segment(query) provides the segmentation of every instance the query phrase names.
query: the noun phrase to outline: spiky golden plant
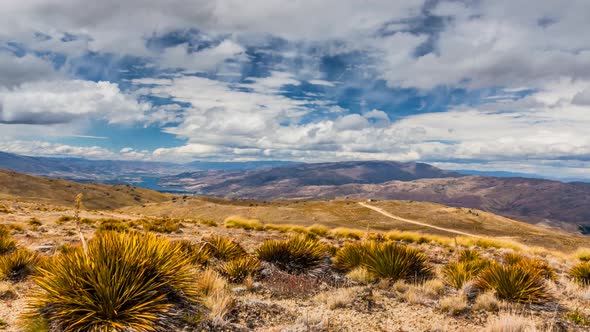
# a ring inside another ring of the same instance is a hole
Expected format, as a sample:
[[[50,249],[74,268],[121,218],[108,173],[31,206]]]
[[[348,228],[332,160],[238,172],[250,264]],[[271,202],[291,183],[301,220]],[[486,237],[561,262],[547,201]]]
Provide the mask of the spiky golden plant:
[[[195,285],[195,275],[191,269],[190,261],[183,253],[179,245],[149,233],[121,233],[104,231],[97,234],[87,245],[86,254],[80,246],[71,252],[54,256],[51,263],[39,268],[34,280],[41,290],[33,296],[30,304],[31,316],[43,316],[53,326],[59,330],[70,331],[154,331],[172,326],[173,319],[186,306],[198,300],[198,291]]]
[[[39,261],[39,257],[33,252],[26,249],[18,249],[18,250],[0,257],[0,277],[3,279],[13,281],[18,281],[22,280],[33,273]]]
[[[353,269],[362,265],[366,258],[368,252],[375,249],[376,243],[367,241],[368,242],[363,242],[347,243],[337,252],[334,258],[334,263],[336,267],[347,270]]]
[[[504,265],[496,263],[491,265],[482,272],[476,280],[474,284],[477,288],[488,290],[494,290],[498,298],[511,302],[526,303],[544,303],[548,301],[552,298],[549,292],[544,279],[538,270],[532,269],[520,264],[512,264]]]
[[[441,272],[443,277],[443,281],[448,285],[456,289],[460,289],[469,281],[473,280],[479,273],[484,268],[484,264],[480,263],[480,261],[477,260],[473,261],[466,261],[454,262],[450,263],[443,268]]]
[[[202,240],[206,250],[210,250],[212,256],[220,260],[227,261],[240,257],[246,254],[246,252],[240,244],[228,238],[219,236],[212,236]]]
[[[263,242],[257,250],[257,256],[262,260],[273,264],[279,268],[290,273],[303,273],[308,269],[313,268],[319,265],[326,255],[326,250],[325,246],[313,238],[301,236],[296,236],[286,240],[267,240]]]
[[[375,278],[382,278],[394,281],[405,281],[412,278],[416,281],[427,279],[433,274],[433,270],[428,263],[428,259],[426,255],[419,251],[402,244],[389,242],[379,244],[374,251],[370,252],[363,266],[369,270]]]
[[[0,255],[4,255],[13,251],[16,249],[16,241],[13,240],[10,235],[6,232],[7,233],[0,233]]]
[[[546,261],[534,258],[530,258],[516,253],[505,253],[503,258],[504,263],[508,265],[520,265],[527,269],[537,270],[545,279],[554,280],[556,279],[556,274],[554,269]]]
[[[473,249],[464,249],[459,252],[458,257],[458,261],[460,262],[464,262],[480,260],[481,256],[478,251],[477,251]]]
[[[427,256],[418,250],[402,245],[390,242],[380,243],[372,250],[367,252],[366,260],[363,262],[363,266],[375,277],[393,280],[408,279],[423,280],[429,278],[433,275],[433,271],[428,262]]]
[[[260,261],[255,257],[248,255],[226,262],[223,262],[217,266],[217,271],[229,281],[235,283],[241,283],[245,278],[249,276],[253,276],[257,274],[260,267]]]
[[[586,286],[590,286],[590,262],[583,262],[581,263],[576,265],[570,270],[569,271],[569,275],[576,281],[582,285]]]
[[[206,265],[213,254],[212,248],[204,243],[195,244],[188,240],[181,240],[175,241],[181,248],[182,250],[192,262],[193,264],[198,265]]]

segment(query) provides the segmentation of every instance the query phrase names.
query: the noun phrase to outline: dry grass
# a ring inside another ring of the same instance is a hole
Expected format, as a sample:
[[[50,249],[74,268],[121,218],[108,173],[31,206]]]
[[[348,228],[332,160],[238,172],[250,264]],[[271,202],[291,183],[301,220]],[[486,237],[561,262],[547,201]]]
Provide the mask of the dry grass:
[[[319,294],[314,297],[315,301],[326,305],[330,310],[334,310],[339,308],[343,308],[352,303],[354,299],[357,288],[341,288],[332,291],[324,292]]]
[[[463,313],[467,311],[469,306],[465,296],[460,293],[455,295],[446,297],[440,300],[440,310],[449,314],[454,315],[458,315]]]
[[[231,311],[235,306],[236,301],[234,296],[230,293],[225,291],[216,292],[209,295],[204,298],[203,301],[204,306],[209,310],[208,317],[213,323],[216,326],[222,326],[226,324],[226,318]]]
[[[329,231],[329,236],[338,239],[348,239],[359,240],[364,237],[366,233],[360,230],[356,229],[349,228],[343,227],[338,227],[333,229]]]
[[[473,310],[479,311],[494,312],[499,311],[500,307],[500,303],[493,292],[488,291],[481,294],[477,297],[473,306]]]
[[[346,277],[351,280],[355,282],[363,284],[367,284],[375,280],[375,279],[367,269],[363,267],[357,267],[352,270],[346,274]]]
[[[202,296],[203,295],[205,297],[214,294],[222,292],[228,287],[226,282],[224,278],[219,275],[215,270],[209,268],[199,273],[196,280],[196,286]]]
[[[590,248],[586,247],[580,247],[582,248],[578,248],[572,255],[574,258],[584,262],[590,261]]]
[[[513,315],[507,314],[509,315],[503,315],[498,318],[494,320],[485,328],[485,332],[534,332],[537,330],[532,322],[531,324],[531,320],[527,318],[522,316]]]
[[[253,219],[248,219],[238,216],[230,216],[224,220],[224,226],[227,228],[240,228],[248,230],[263,230],[264,228],[263,224],[259,220]]]

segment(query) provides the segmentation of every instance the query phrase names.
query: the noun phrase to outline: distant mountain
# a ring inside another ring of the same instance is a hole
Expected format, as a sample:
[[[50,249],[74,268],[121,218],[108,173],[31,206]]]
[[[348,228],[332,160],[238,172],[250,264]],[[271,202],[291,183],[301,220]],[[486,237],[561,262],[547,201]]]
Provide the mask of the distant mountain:
[[[516,177],[463,176],[457,173],[442,170],[427,164],[415,163],[402,163],[379,161],[364,161],[295,165],[239,172],[206,171],[181,174],[163,178],[162,184],[182,187],[206,195],[221,196],[233,198],[273,199],[294,198],[340,198],[344,197],[386,199],[396,199],[435,202],[453,206],[475,208],[532,223],[558,227],[572,231],[590,232],[590,183],[569,183],[540,179]]]
[[[456,172],[465,175],[485,176],[498,177],[515,177],[528,178],[545,179],[564,182],[590,182],[590,179],[586,178],[568,177],[555,177],[545,176],[537,174],[531,173],[525,173],[502,171],[489,171],[467,170],[453,170]]]
[[[296,164],[292,162],[277,161],[229,162],[216,162],[196,161],[186,164],[181,164],[161,162],[132,161],[118,160],[92,160],[75,158],[36,157],[0,152],[0,168],[24,173],[84,181],[92,181],[114,183],[142,183],[142,177],[158,178],[162,176],[201,170],[247,170],[265,167]]]
[[[87,209],[111,209],[140,204],[162,202],[171,199],[170,195],[146,189],[123,185],[114,186],[99,184],[84,184],[66,180],[28,175],[6,170],[0,170],[0,199],[15,199],[68,206],[73,206],[75,196],[79,193],[84,194],[83,203]]]
[[[299,188],[307,186],[337,186],[349,184],[377,184],[395,180],[400,181],[410,181],[425,178],[432,178],[461,177],[456,173],[442,170],[427,164],[411,162],[404,163],[389,161],[349,161],[345,162],[302,164],[259,169],[254,170],[229,172],[225,171],[208,171],[190,172],[162,178],[162,184],[172,186],[180,186],[208,194],[225,195],[229,193],[236,195],[243,191],[249,191],[268,186],[282,188],[295,191]]]

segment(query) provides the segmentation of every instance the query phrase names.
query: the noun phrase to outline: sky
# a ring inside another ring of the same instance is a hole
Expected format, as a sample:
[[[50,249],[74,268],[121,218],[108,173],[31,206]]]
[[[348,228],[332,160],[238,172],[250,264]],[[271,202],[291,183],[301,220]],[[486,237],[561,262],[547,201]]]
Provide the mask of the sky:
[[[3,0],[0,9],[0,151],[29,155],[181,162],[196,160],[236,161],[257,160],[284,160],[310,162],[349,160],[387,160],[427,162],[446,169],[498,170],[539,174],[556,178],[590,178],[590,26],[590,1],[516,0],[249,0],[125,0],[84,1],[80,0]]]

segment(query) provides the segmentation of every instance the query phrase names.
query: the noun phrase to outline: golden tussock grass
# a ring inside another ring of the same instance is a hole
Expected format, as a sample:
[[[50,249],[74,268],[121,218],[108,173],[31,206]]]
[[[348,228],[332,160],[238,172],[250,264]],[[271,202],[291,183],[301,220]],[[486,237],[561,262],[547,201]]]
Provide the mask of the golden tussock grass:
[[[224,226],[227,228],[240,228],[248,230],[260,230],[265,229],[263,225],[259,220],[253,219],[248,219],[238,216],[229,216],[224,221]]]
[[[338,228],[331,229],[329,232],[329,236],[338,239],[351,239],[358,240],[364,237],[366,233],[363,231],[357,229],[342,227],[336,227]]]

